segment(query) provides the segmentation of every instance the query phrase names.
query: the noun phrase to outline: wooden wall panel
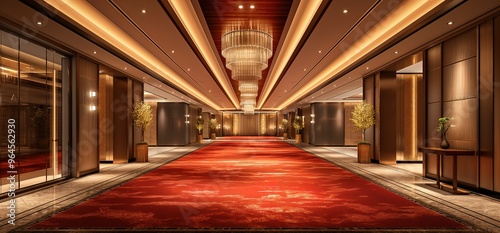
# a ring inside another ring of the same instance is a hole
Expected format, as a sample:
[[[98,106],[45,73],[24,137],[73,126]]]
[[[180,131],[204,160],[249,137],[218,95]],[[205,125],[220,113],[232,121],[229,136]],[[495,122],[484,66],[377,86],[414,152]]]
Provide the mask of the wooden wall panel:
[[[302,113],[304,117],[304,128],[302,131],[302,142],[307,143],[309,144],[311,141],[311,131],[313,127],[313,125],[311,122],[312,119],[311,114],[311,106],[309,105],[302,108]]]
[[[479,30],[479,61],[481,61],[479,65],[479,107],[479,173],[479,186],[489,190],[493,190],[493,148],[494,150],[493,141],[494,136],[493,131],[493,127],[491,127],[491,122],[494,122],[494,118],[493,111],[494,107],[493,102],[493,26],[493,19],[480,25]]]
[[[494,164],[494,173],[493,177],[494,191],[500,192],[500,124],[498,120],[500,117],[500,46],[498,38],[500,38],[500,16],[494,19],[494,41],[493,68],[493,75],[494,75],[493,79],[494,83],[493,88],[494,98],[493,102],[494,110],[493,108],[494,116],[493,126],[494,130],[494,156],[493,160]]]
[[[368,76],[363,79],[363,97],[366,102],[373,105],[376,110],[377,108],[375,97],[376,86],[375,85],[375,76]],[[375,159],[377,158],[376,152],[374,151],[378,151],[378,146],[375,140],[376,139],[375,132],[375,126],[372,126],[365,131],[365,140],[371,144],[371,149],[370,154],[371,152],[370,158]],[[379,114],[377,111],[376,113],[376,122],[377,122],[379,118]]]
[[[259,119],[259,114],[254,114],[250,115],[244,114],[239,114],[240,116],[240,134],[238,135],[247,136],[254,136],[259,135],[260,122]]]
[[[90,91],[98,92],[98,65],[88,60],[78,56],[77,61],[77,86],[76,90],[77,108],[78,123],[77,134],[77,145],[76,143],[78,161],[76,177],[94,172],[99,171],[99,166],[98,129],[98,111],[89,109],[91,105],[98,105],[98,100],[94,97],[89,96]]]
[[[127,163],[129,160],[129,136],[130,130],[129,123],[129,103],[128,105],[129,97],[128,99],[129,87],[128,78],[124,77],[114,77],[113,82],[113,123],[115,130],[113,136],[113,163]]]
[[[188,127],[195,130],[194,126],[196,117],[197,117],[197,112],[193,114],[190,114],[190,123],[185,123],[186,115],[189,109],[188,105],[184,103],[171,103],[166,102],[162,103],[158,103],[157,132],[157,142],[158,146],[181,146],[188,145],[190,142],[189,131]]]
[[[223,136],[233,136],[233,129],[232,131],[233,125],[232,114],[228,113],[223,113],[222,118]]]
[[[474,28],[448,40],[443,43],[443,66],[447,66],[457,62],[469,59],[476,56],[477,51],[476,34],[476,29]]]
[[[377,123],[375,126],[376,130],[379,135],[378,140],[380,146],[379,151],[379,163],[384,164],[396,164],[396,125],[397,117],[395,113],[397,112],[396,97],[397,82],[396,77],[396,73],[391,71],[385,71],[377,74],[376,80],[378,80],[379,88],[378,92],[375,92],[377,105],[375,108],[379,115]]]
[[[433,103],[441,101],[442,85],[442,78],[441,55],[441,45],[436,45],[426,51],[425,61],[424,65],[426,69],[426,87],[427,99],[426,103]]]
[[[113,161],[113,133],[114,129],[113,124],[113,77],[106,74],[100,74],[99,77],[99,91],[97,95],[99,100],[98,108],[99,114],[99,153],[100,161]]]
[[[344,108],[343,103],[325,103],[314,103],[315,119],[315,140],[314,145],[319,146],[337,146],[344,145]]]
[[[157,102],[147,102],[148,105],[150,105],[153,113],[153,116],[151,124],[145,132],[145,141],[151,146],[156,146],[157,144]]]
[[[478,89],[476,76],[477,76],[476,62],[476,58],[474,57],[446,66],[443,70],[443,101],[460,100],[460,99],[473,98],[477,97],[477,91]]]

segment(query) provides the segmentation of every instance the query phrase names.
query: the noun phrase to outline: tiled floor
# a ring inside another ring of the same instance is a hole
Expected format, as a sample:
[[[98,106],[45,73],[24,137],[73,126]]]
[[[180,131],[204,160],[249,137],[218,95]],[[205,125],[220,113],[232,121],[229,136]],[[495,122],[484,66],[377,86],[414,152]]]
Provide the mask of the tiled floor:
[[[463,223],[471,228],[461,232],[500,232],[500,200],[472,192],[467,195],[455,195],[435,188],[431,186],[435,181],[421,177],[421,164],[408,164],[389,166],[377,164],[360,164],[356,162],[356,149],[341,147],[315,147],[304,144],[296,145],[352,172],[364,177],[406,197]],[[53,214],[77,204],[89,198],[174,160],[210,142],[184,147],[151,147],[149,151],[150,155],[148,163],[112,164],[103,164],[99,173],[86,176],[78,179],[74,179],[16,197],[16,226],[8,224],[8,218],[5,213],[1,215],[0,232],[7,232],[11,231],[22,232],[30,231],[26,227]],[[446,231],[425,229],[419,230],[408,230],[372,229],[367,232],[448,232]],[[9,199],[2,200],[2,211],[7,211]],[[203,229],[201,230],[214,232],[221,231],[221,229]],[[364,229],[352,229],[348,232],[362,232]],[[109,232],[115,231],[115,229],[100,229]],[[231,232],[243,232],[236,229],[232,229]],[[315,229],[319,231],[331,231],[323,229]],[[84,232],[95,231],[91,229]],[[295,145],[293,141],[288,142]],[[227,228],[222,230],[228,232]]]

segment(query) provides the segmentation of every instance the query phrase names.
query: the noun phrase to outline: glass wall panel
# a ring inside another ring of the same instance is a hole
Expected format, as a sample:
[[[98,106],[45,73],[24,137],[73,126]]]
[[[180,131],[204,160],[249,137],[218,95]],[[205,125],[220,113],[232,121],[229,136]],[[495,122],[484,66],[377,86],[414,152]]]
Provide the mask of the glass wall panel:
[[[2,138],[2,164],[9,165],[8,138],[8,124],[15,120],[15,166],[15,171],[3,172],[2,177],[16,174],[17,189],[22,188],[60,178],[64,176],[61,171],[63,166],[62,141],[62,121],[63,117],[62,104],[62,88],[63,84],[62,71],[69,69],[67,62],[62,62],[66,59],[63,55],[21,38],[13,37],[10,33],[2,32],[1,62],[2,70],[1,94],[2,118]],[[3,182],[8,179],[2,179],[2,193],[8,191],[9,182]]]

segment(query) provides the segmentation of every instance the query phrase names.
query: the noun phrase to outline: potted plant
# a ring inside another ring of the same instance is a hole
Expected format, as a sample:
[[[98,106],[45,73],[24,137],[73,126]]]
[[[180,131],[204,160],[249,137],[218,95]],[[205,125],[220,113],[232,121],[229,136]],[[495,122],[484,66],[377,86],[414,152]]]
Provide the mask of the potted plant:
[[[202,116],[198,116],[197,119],[196,123],[195,124],[195,128],[198,130],[197,141],[199,143],[203,142],[203,139],[202,130],[204,126],[204,118],[203,120]]]
[[[280,127],[283,131],[283,140],[287,140],[288,138],[288,132],[287,134],[288,130],[287,132],[288,128],[288,120],[285,118],[283,118],[281,123],[281,127]]]
[[[450,148],[450,144],[448,142],[446,137],[446,133],[450,127],[455,127],[455,125],[453,124],[449,124],[448,121],[455,119],[452,117],[442,117],[438,119],[439,123],[437,130],[440,132],[441,132],[442,140],[439,148],[446,149]]]
[[[209,125],[212,131],[211,132],[211,139],[214,140],[216,139],[216,130],[218,126],[217,120],[216,118],[212,118],[211,120],[210,118]]]
[[[375,124],[375,111],[373,105],[366,103],[364,100],[363,103],[355,106],[352,115],[351,120],[357,129],[361,131],[362,135],[362,141],[358,145],[358,162],[363,163],[370,163],[371,159],[370,158],[370,143],[365,141],[365,131],[370,127]]]
[[[293,122],[293,127],[295,128],[296,132],[296,137],[295,139],[296,143],[300,143],[302,140],[302,138],[300,132],[303,128],[303,121],[301,116],[296,116]]]
[[[141,142],[136,144],[136,157],[137,155],[136,162],[148,162],[148,145],[144,139],[145,131],[149,126],[152,120],[152,111],[151,106],[142,101],[135,104],[133,110],[132,114],[133,124],[141,130]]]

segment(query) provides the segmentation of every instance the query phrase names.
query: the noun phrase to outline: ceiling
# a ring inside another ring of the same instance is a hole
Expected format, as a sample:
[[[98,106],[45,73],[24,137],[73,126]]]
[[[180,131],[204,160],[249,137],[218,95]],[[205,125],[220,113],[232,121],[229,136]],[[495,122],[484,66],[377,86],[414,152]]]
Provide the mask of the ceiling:
[[[361,99],[363,77],[383,69],[396,69],[401,72],[410,73],[421,72],[421,55],[416,55],[424,48],[484,15],[498,10],[500,1],[490,0],[436,0],[432,1],[410,0],[258,0],[105,0],[72,1],[68,0],[36,0],[37,4],[24,2],[34,7],[54,13],[50,17],[93,42],[96,48],[80,46],[79,52],[93,57],[109,69],[145,81],[146,99],[158,101],[182,101],[202,108],[206,111],[240,110],[238,88],[225,66],[221,52],[220,37],[228,25],[258,23],[265,26],[273,36],[273,54],[260,82],[256,110],[289,111],[313,102],[349,101]],[[109,53],[119,58],[121,62],[101,57]],[[406,66],[394,65],[403,61]],[[133,66],[125,69],[128,63]]]

